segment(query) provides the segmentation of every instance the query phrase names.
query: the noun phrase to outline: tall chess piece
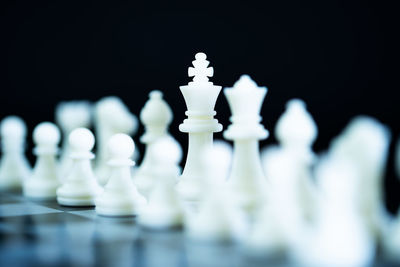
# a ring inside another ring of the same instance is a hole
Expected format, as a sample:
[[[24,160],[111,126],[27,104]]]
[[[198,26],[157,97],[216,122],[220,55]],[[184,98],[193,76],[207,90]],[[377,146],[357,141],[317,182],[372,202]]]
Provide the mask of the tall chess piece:
[[[224,133],[226,139],[234,141],[234,153],[231,173],[228,182],[237,203],[243,210],[251,213],[254,209],[258,207],[264,193],[266,181],[260,161],[259,144],[259,140],[268,138],[268,132],[260,123],[262,119],[260,115],[261,107],[267,91],[267,87],[258,87],[256,83],[247,75],[242,75],[232,88],[228,88],[224,89],[224,93],[228,101],[232,115],[230,119],[232,123]]]
[[[70,134],[74,129],[82,127],[86,128],[90,127],[92,112],[91,104],[87,101],[65,101],[67,102],[62,102],[57,105],[55,115],[56,122],[59,126],[62,132],[63,139],[61,152],[59,162],[59,178],[66,177],[66,176],[70,169],[72,164],[72,161],[68,154],[71,152],[70,146],[69,148],[68,138]]]
[[[134,182],[141,193],[142,193],[147,199],[156,182],[157,175],[154,166],[157,164],[155,160],[159,151],[152,148],[158,140],[168,138],[177,147],[181,149],[177,142],[168,132],[168,128],[172,120],[172,111],[168,104],[162,97],[162,92],[155,90],[149,93],[149,100],[147,101],[140,114],[140,119],[145,127],[145,132],[140,141],[146,145],[143,161],[136,171],[134,178]]]
[[[30,175],[31,169],[29,164],[24,154],[26,133],[27,130],[24,121],[20,118],[16,116],[9,116],[1,121],[0,126],[2,156],[0,162],[0,190],[16,190],[21,188],[24,179]]]
[[[57,200],[60,205],[71,206],[94,206],[94,199],[102,192],[102,188],[98,185],[96,177],[94,176],[90,160],[94,158],[94,154],[90,151],[93,149],[95,141],[94,136],[91,131],[85,128],[77,128],[70,133],[69,140],[69,144],[71,148],[70,156],[73,161],[70,172],[67,176],[63,185],[57,189]]]
[[[60,141],[60,131],[55,124],[48,122],[43,122],[36,126],[33,132],[33,138],[36,145],[34,152],[37,158],[31,177],[24,182],[24,195],[31,198],[48,199],[56,199],[56,191],[59,185],[57,174],[57,170],[56,157],[58,150],[57,146]]]
[[[193,81],[186,85],[179,87],[183,95],[188,109],[185,113],[188,117],[179,127],[181,132],[185,132],[189,134],[189,147],[186,161],[182,176],[176,188],[184,200],[195,201],[199,200],[202,190],[203,181],[206,174],[206,168],[202,168],[200,156],[203,150],[211,146],[213,142],[213,133],[222,131],[222,125],[213,117],[217,114],[214,110],[216,101],[222,86],[217,86],[210,82],[208,78],[213,76],[213,68],[208,66],[209,64],[204,53],[197,53],[193,62],[194,68],[190,67],[188,70],[189,77],[194,76]]]
[[[99,182],[101,185],[105,185],[110,175],[110,169],[107,163],[109,159],[109,152],[107,146],[109,140],[115,133],[124,133],[130,135],[134,134],[136,132],[138,124],[136,116],[132,114],[122,101],[122,100],[114,96],[110,96],[101,99],[96,103],[95,110],[95,127],[97,143],[96,154],[97,156],[95,172]]]
[[[145,198],[141,195],[140,195],[132,181],[131,168],[135,163],[130,159],[134,152],[135,146],[131,137],[125,134],[115,134],[109,139],[108,146],[110,158],[108,164],[111,168],[110,178],[109,178],[104,190],[96,199],[96,211],[99,215],[108,216],[131,216],[138,215],[138,211],[146,202]]]

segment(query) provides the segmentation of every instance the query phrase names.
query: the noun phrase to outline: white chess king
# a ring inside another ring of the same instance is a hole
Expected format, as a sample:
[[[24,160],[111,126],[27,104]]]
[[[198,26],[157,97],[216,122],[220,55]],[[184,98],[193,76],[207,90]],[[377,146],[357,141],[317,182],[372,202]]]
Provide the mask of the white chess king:
[[[203,150],[213,145],[213,133],[222,131],[222,125],[213,117],[217,114],[214,110],[217,98],[221,90],[221,86],[213,85],[208,78],[213,76],[213,68],[208,66],[209,64],[204,53],[197,53],[193,62],[194,68],[189,67],[188,72],[189,77],[194,77],[192,82],[187,85],[179,86],[186,103],[187,109],[185,113],[188,117],[179,127],[181,132],[185,132],[189,134],[189,145],[187,157],[183,173],[177,186],[177,189],[183,199],[189,201],[198,201],[203,190],[204,178],[206,174],[206,170],[202,166],[200,156]]]
[[[260,122],[262,119],[260,113],[263,101],[267,92],[267,87],[258,87],[256,83],[247,75],[242,75],[232,88],[228,88],[224,89],[224,93],[228,101],[232,115],[230,119],[232,123],[224,133],[226,139],[234,141],[234,152],[231,173],[228,182],[235,198],[235,202],[246,211],[251,212],[261,203],[265,188],[266,179],[263,172],[260,159],[259,146],[259,140],[268,138],[268,132]]]

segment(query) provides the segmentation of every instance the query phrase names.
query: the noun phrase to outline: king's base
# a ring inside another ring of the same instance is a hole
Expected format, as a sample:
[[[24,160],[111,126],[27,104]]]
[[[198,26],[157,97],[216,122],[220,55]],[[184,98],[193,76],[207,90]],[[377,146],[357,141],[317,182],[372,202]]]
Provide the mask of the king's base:
[[[139,218],[139,224],[147,228],[156,229],[166,229],[177,228],[182,227],[183,223],[183,214],[179,211],[153,211],[149,206],[143,210]]]
[[[78,207],[90,207],[95,206],[93,197],[82,197],[78,198],[64,197],[58,196],[57,198],[57,202],[61,205],[65,206]]]

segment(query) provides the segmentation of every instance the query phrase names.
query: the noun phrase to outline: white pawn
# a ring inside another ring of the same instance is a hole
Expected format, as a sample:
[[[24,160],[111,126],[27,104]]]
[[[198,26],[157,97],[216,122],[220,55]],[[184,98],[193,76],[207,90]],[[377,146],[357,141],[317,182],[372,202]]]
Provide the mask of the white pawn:
[[[9,190],[20,189],[24,179],[30,176],[31,168],[24,154],[25,146],[26,126],[23,120],[16,116],[9,116],[1,121],[0,128],[2,155],[0,162],[0,190]]]
[[[73,130],[69,136],[69,144],[71,148],[70,157],[74,160],[70,171],[65,180],[65,182],[57,191],[57,200],[60,205],[71,206],[94,206],[94,199],[101,193],[102,189],[98,184],[96,178],[93,173],[90,160],[94,158],[94,154],[90,151],[93,149],[95,141],[94,136],[91,131],[85,128],[78,128]]]
[[[108,164],[111,170],[109,179],[104,188],[104,190],[96,199],[96,210],[97,214],[105,216],[131,216],[138,215],[138,212],[142,206],[146,203],[145,199],[137,190],[131,179],[131,166],[135,165],[131,158],[134,152],[135,146],[131,137],[125,134],[120,133],[114,135],[109,139],[108,146],[110,158]]]
[[[70,149],[68,141],[68,136],[74,129],[82,127],[87,128],[90,126],[91,118],[91,104],[86,101],[68,101],[66,102],[62,102],[57,105],[55,115],[56,119],[56,123],[59,125],[62,132],[63,139],[61,152],[59,162],[59,177],[65,177],[71,168],[72,162],[71,158],[69,157]]]
[[[198,240],[209,241],[229,241],[242,238],[246,228],[243,218],[232,202],[233,197],[227,189],[226,179],[227,171],[222,168],[226,163],[226,155],[224,149],[210,147],[203,152],[202,159],[204,166],[207,166],[205,180],[202,188],[204,192],[203,196],[199,204],[198,211],[193,213],[186,212],[185,225],[186,232],[190,238]]]
[[[146,145],[143,161],[136,171],[134,178],[134,182],[141,193],[142,193],[147,199],[156,182],[155,166],[156,162],[155,163],[156,156],[153,156],[153,153],[160,153],[152,148],[160,138],[169,138],[171,142],[175,142],[176,147],[181,150],[179,145],[168,132],[168,128],[172,120],[172,112],[170,107],[162,97],[162,92],[155,90],[149,93],[149,99],[146,103],[140,114],[140,118],[145,127],[145,134],[141,137],[140,141]]]
[[[24,182],[24,195],[31,198],[50,199],[56,199],[56,191],[59,184],[57,173],[56,157],[58,150],[57,146],[60,141],[60,132],[55,124],[48,122],[43,122],[36,126],[33,132],[33,139],[36,146],[33,153],[38,157],[33,170],[31,177]]]
[[[96,102],[94,115],[95,119],[95,128],[97,144],[96,151],[97,158],[96,161],[95,171],[98,181],[101,185],[105,185],[110,175],[110,169],[107,163],[109,159],[108,142],[111,137],[112,136],[117,133],[124,133],[130,135],[134,134],[137,130],[138,124],[136,116],[130,112],[120,98],[113,96],[101,98],[97,103]],[[135,159],[138,156],[134,155]],[[138,150],[135,150],[136,153]]]
[[[183,211],[177,194],[174,187],[180,171],[178,165],[182,155],[181,147],[167,138],[161,138],[152,147],[156,153],[152,153],[153,161],[154,174],[157,178],[153,189],[150,194],[148,206],[144,207],[139,218],[139,223],[146,227],[163,229],[164,228],[170,228],[182,226],[183,221]]]

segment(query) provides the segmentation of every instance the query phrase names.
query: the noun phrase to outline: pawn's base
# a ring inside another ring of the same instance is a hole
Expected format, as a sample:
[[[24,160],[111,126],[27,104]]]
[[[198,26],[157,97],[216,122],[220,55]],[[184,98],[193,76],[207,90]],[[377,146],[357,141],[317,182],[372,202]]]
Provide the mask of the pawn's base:
[[[62,197],[58,196],[57,198],[57,202],[61,205],[65,206],[78,207],[91,207],[95,206],[94,200],[92,197],[88,197],[84,198],[85,197],[78,198],[74,198]]]
[[[23,193],[26,197],[30,198],[47,200],[56,198],[56,191],[59,185],[58,180],[53,180],[29,179],[24,183],[23,188]]]
[[[162,211],[164,212],[158,211],[152,211],[151,209],[147,208],[143,210],[143,211],[140,215],[139,219],[139,223],[143,226],[147,228],[162,229],[177,228],[182,226],[183,224],[183,216],[182,212],[178,211]]]
[[[133,208],[121,207],[108,207],[96,206],[96,213],[99,215],[109,217],[132,217],[137,215],[137,211]]]

